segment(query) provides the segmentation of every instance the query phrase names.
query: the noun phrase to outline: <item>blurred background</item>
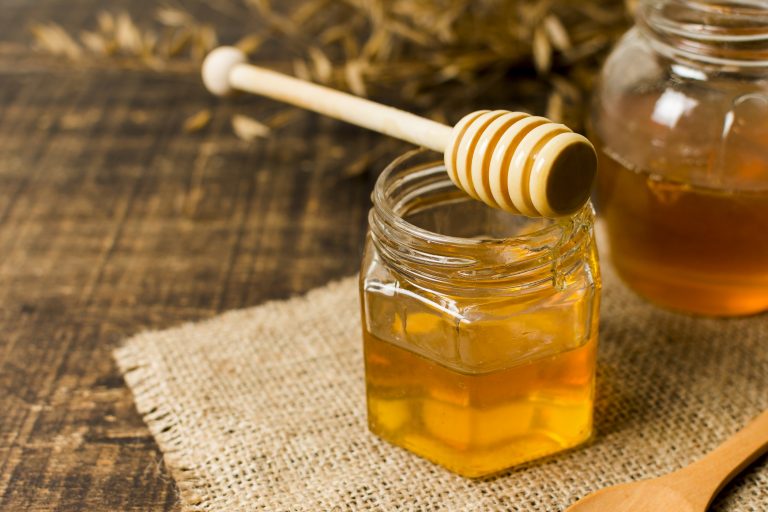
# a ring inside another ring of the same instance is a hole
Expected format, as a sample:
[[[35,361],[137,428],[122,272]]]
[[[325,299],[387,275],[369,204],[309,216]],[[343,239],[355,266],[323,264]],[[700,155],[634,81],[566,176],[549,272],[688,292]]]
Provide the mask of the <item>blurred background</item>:
[[[125,336],[300,293],[358,270],[373,181],[387,162],[410,146],[366,131],[253,96],[212,98],[199,80],[199,65],[206,52],[220,44],[236,44],[248,53],[252,62],[383,101],[452,124],[467,112],[481,108],[502,108],[543,114],[582,131],[595,74],[604,55],[629,24],[628,7],[620,0],[321,0],[270,2],[266,0],[174,1],[0,0],[0,316],[0,510],[175,510],[176,490],[111,358],[110,352]]]

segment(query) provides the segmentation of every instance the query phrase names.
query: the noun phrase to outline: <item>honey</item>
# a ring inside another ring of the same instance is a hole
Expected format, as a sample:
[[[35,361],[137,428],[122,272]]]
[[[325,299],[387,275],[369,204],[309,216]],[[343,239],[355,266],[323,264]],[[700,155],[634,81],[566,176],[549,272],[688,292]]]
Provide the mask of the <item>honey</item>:
[[[768,190],[721,190],[663,178],[657,174],[631,169],[621,164],[609,154],[602,154],[599,180],[600,214],[606,220],[614,264],[624,281],[642,295],[665,307],[702,314],[721,315],[740,315],[768,310]]]
[[[599,153],[597,212],[605,221],[612,261],[623,280],[643,297],[663,307],[687,313],[718,316],[748,315],[768,310],[768,2],[704,2],[696,0],[656,0],[637,3],[635,25],[620,40],[605,61],[595,92],[589,130]]]
[[[364,338],[369,425],[372,432],[384,439],[466,476],[475,477],[491,474],[511,466],[580,444],[590,436],[592,428],[593,391],[596,340],[594,336],[579,347],[558,354],[525,361],[504,369],[482,373],[464,373],[377,338],[366,331]]]
[[[454,188],[440,163],[424,162],[424,154],[418,151],[395,162],[377,181],[360,281],[368,422],[372,433],[463,476],[480,477],[579,445],[591,437],[600,285],[599,271],[593,233],[593,212],[589,204],[573,216],[557,219],[533,219],[490,208]]]

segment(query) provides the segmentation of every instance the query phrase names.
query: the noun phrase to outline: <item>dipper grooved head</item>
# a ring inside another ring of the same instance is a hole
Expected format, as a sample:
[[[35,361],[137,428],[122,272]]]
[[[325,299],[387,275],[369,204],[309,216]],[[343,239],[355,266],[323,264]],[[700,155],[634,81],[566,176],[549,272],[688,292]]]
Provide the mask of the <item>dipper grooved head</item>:
[[[596,173],[597,159],[594,148],[587,138],[573,132],[567,127],[544,118],[526,114],[498,110],[474,112],[466,116],[454,127],[451,139],[445,151],[445,162],[448,173],[455,185],[473,197],[493,207],[530,216],[556,217],[570,214],[580,209],[588,200]]]

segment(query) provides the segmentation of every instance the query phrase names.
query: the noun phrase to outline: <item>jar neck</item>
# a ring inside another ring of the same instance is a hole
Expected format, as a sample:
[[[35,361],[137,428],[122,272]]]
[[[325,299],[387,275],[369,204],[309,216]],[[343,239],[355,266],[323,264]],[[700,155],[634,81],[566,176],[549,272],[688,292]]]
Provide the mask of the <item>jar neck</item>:
[[[453,185],[441,162],[423,161],[432,155],[417,149],[393,162],[379,177],[372,196],[374,205],[369,217],[371,239],[379,255],[389,267],[415,282],[426,283],[435,288],[442,287],[509,291],[516,287],[520,291],[559,283],[577,267],[583,265],[585,253],[592,248],[594,214],[590,204],[572,216],[558,219],[532,219],[494,210],[471,199]],[[443,226],[448,234],[437,232],[411,222],[412,218],[427,219],[427,227]],[[452,226],[457,226],[463,236],[453,236]]]
[[[719,71],[730,72],[768,73],[768,1],[758,0],[643,0],[637,10],[637,23],[659,52],[674,60],[705,67],[716,67]]]

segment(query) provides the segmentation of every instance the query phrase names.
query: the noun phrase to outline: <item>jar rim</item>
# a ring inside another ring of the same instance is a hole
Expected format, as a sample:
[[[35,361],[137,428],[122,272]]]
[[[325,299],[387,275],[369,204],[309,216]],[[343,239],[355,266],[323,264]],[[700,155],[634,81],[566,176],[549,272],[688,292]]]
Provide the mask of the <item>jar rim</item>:
[[[520,215],[506,214],[498,209],[503,218],[488,221],[502,229],[511,228],[511,236],[498,238],[481,234],[476,237],[452,236],[421,227],[406,219],[408,215],[424,212],[423,206],[441,208],[451,205],[476,201],[454,186],[446,172],[444,164],[434,160],[428,150],[418,149],[407,152],[390,163],[378,178],[372,196],[374,206],[369,214],[370,237],[379,255],[402,274],[437,285],[448,282],[453,286],[480,287],[487,289],[509,290],[514,286],[531,289],[562,278],[583,262],[585,248],[593,243],[594,210],[589,202],[576,213],[556,219],[533,219]],[[477,202],[478,207],[493,211],[489,206]],[[481,232],[489,225],[478,224]],[[511,221],[508,226],[504,221],[506,215]],[[541,228],[537,223],[547,223]]]
[[[768,66],[768,3],[756,0],[719,0],[714,2],[707,0],[644,0],[639,4],[636,14],[638,24],[651,39],[658,51],[669,56],[729,68],[762,68]]]
[[[531,241],[556,232],[562,229],[563,224],[569,223],[576,219],[576,224],[582,224],[591,214],[593,209],[591,203],[587,202],[581,209],[571,215],[563,216],[553,220],[550,224],[514,237],[497,237],[467,238],[443,234],[420,227],[410,222],[397,213],[386,196],[387,188],[384,183],[406,162],[418,156],[428,154],[430,150],[423,148],[417,148],[400,155],[387,165],[378,178],[371,195],[374,206],[378,214],[384,217],[386,221],[412,236],[438,243],[472,247],[485,244],[495,244]],[[422,165],[424,171],[433,171],[444,166],[442,162],[436,160]]]

